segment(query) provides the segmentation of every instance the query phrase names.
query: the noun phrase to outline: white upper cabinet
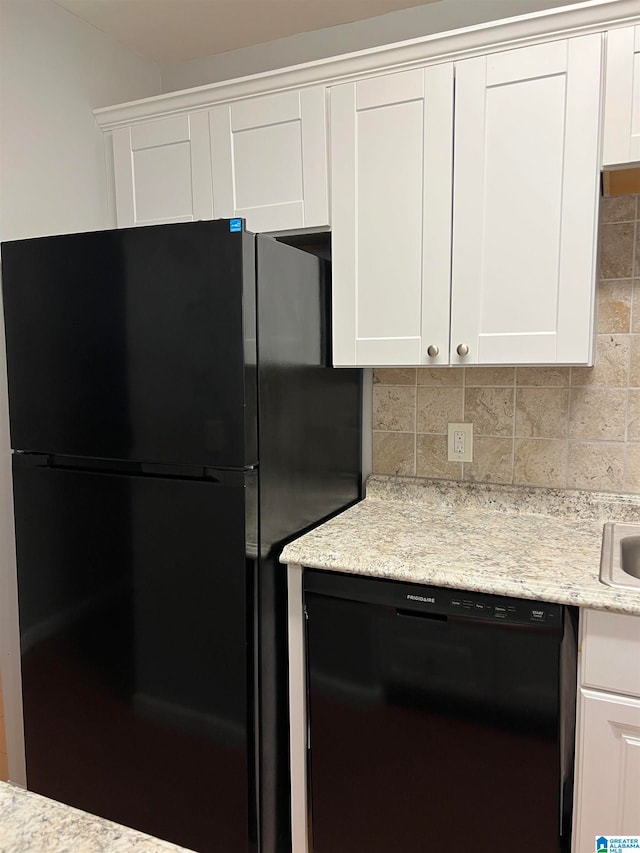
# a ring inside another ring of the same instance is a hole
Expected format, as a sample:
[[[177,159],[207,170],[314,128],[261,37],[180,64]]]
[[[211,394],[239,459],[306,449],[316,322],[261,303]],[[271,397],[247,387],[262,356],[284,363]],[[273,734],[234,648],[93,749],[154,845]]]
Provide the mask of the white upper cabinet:
[[[599,190],[599,144],[602,36],[598,34],[497,53],[456,63],[455,156],[452,287],[451,364],[587,364],[592,361],[597,222]]]
[[[325,88],[319,86],[242,100],[214,108],[210,112],[211,145],[214,181],[215,214],[217,218],[245,217],[248,230],[258,232],[328,226],[328,197]]]
[[[333,296],[333,349],[335,365],[391,365],[437,363],[448,360],[449,320],[453,103],[453,65],[446,64],[423,69],[391,74],[333,87],[330,93]],[[430,358],[426,348],[437,354]]]
[[[534,364],[588,364],[592,362],[598,206],[602,35],[598,34],[487,55],[455,63],[455,119],[451,63],[351,83],[331,88],[331,141],[334,322],[334,364],[341,365]]]
[[[603,165],[608,166],[640,161],[640,25],[608,31],[607,36],[603,160]]]
[[[122,227],[188,221],[213,218],[213,203],[208,114],[204,111],[116,128],[113,132],[113,149],[117,226]]]
[[[597,232],[603,103],[604,99],[604,164],[611,166],[640,160],[640,14],[633,0],[612,0],[604,5],[578,4],[561,11],[449,33],[280,70],[95,111],[98,124],[113,137],[117,222],[121,226],[243,216],[250,231],[273,232],[332,227],[333,265],[333,341],[335,365],[387,366],[591,364],[593,359]],[[618,19],[633,25],[607,31]],[[548,41],[560,33],[588,33]],[[606,94],[603,70],[606,43]]]

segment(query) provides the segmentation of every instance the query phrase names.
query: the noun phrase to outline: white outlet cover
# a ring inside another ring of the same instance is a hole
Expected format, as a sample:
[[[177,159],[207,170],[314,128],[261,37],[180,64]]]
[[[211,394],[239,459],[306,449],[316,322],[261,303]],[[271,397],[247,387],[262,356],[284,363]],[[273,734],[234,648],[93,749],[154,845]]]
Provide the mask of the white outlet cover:
[[[473,462],[473,423],[448,423],[448,461],[463,462]],[[462,433],[463,439],[463,453],[455,450],[456,443],[455,439],[456,433]]]

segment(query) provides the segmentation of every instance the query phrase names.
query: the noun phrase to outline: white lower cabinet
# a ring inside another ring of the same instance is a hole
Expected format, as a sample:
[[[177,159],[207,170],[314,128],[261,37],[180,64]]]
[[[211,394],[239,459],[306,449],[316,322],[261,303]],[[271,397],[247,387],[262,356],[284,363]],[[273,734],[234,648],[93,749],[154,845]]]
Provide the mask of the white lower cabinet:
[[[595,849],[595,838],[602,835],[640,835],[640,700],[582,689],[579,698],[580,727],[578,744],[579,754],[573,846],[574,853],[584,853]]]
[[[640,162],[640,25],[612,30],[607,33],[606,82],[604,102],[603,166],[612,166],[636,162]]]
[[[615,835],[640,835],[640,617],[583,610],[581,621],[581,657],[579,661],[579,687],[577,711],[576,766],[573,830],[573,853],[587,853],[594,850],[596,837]]]
[[[214,214],[208,114],[204,112],[179,115],[118,128],[112,134],[117,227],[123,227],[211,219]]]

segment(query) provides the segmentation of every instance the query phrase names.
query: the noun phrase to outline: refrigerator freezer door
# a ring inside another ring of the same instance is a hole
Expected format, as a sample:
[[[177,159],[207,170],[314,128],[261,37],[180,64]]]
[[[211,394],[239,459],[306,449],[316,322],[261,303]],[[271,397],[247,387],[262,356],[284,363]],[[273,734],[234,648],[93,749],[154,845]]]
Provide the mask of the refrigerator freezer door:
[[[247,698],[250,661],[247,612],[251,613],[253,559],[245,551],[245,486],[166,478],[87,472],[33,466],[34,458],[14,457],[14,471],[27,780],[31,790],[199,851],[247,853],[255,826],[250,768],[253,764],[252,713]]]
[[[255,464],[255,277],[252,235],[230,232],[229,222],[221,220],[40,238],[2,244],[2,267],[8,363],[12,446],[16,449],[101,458],[234,468]]]

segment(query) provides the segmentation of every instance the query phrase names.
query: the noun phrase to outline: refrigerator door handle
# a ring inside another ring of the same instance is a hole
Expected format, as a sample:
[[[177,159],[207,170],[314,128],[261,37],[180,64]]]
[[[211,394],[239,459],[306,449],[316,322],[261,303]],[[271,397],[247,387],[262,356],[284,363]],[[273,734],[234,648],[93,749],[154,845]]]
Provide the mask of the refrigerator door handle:
[[[203,481],[227,486],[232,485],[244,485],[246,474],[255,469],[217,469],[197,466],[171,465],[90,458],[64,456],[55,454],[35,453],[14,453],[14,465],[31,468],[43,468],[93,474],[107,474],[113,476],[126,476],[159,477],[166,479],[173,479]]]

